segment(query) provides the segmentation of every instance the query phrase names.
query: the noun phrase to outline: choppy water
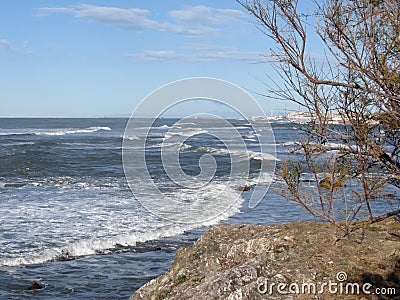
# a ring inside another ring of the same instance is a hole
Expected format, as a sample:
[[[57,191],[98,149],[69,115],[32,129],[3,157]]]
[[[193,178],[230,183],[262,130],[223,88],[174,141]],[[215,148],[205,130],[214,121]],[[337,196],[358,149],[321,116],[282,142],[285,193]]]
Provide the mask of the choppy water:
[[[239,200],[217,217],[206,222],[178,224],[155,216],[140,205],[134,198],[126,180],[122,164],[122,143],[127,119],[0,119],[0,299],[56,299],[60,298],[83,299],[127,299],[137,288],[168,269],[178,247],[190,244],[211,225],[222,222],[270,224],[309,219],[308,215],[298,207],[284,200],[271,189],[256,208],[249,209],[247,203],[252,191],[240,191],[243,185],[250,184],[263,162],[268,161],[276,163],[285,158],[286,152],[283,146],[291,143],[299,133],[292,124],[271,124],[276,138],[270,145],[277,148],[277,157],[260,153],[257,143],[260,132],[254,132],[243,119],[230,121],[243,138],[247,147],[246,152],[236,154],[250,160],[249,182],[239,177],[226,180],[231,170],[228,149],[198,124],[186,124],[181,132],[167,133],[177,120],[171,119],[159,119],[148,134],[147,153],[146,158],[151,175],[163,190],[182,203],[207,199],[222,189],[227,200],[239,196]],[[180,162],[185,173],[193,176],[200,172],[198,160],[204,153],[213,155],[217,162],[215,181],[205,189],[194,192],[172,186],[160,164],[160,146],[174,150],[174,143],[167,144],[171,135],[188,134],[192,136],[181,149]],[[36,291],[26,290],[35,280],[46,287]],[[258,184],[268,183],[272,179],[267,176]],[[141,136],[125,136],[126,139],[139,140]]]

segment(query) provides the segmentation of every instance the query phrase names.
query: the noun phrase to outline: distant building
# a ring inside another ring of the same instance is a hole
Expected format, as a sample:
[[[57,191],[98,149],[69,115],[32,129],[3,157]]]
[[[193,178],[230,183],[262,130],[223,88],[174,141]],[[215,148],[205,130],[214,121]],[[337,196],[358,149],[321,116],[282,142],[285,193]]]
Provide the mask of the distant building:
[[[296,111],[292,111],[294,112],[290,112],[286,115],[286,119],[291,122],[306,123],[311,121],[312,119],[312,117],[310,113],[308,112]]]
[[[310,112],[294,111],[292,112],[291,112],[286,115],[286,119],[291,122],[303,123],[307,123],[312,121],[313,120],[313,116]],[[337,112],[332,112],[328,113],[327,118],[328,123],[333,124],[344,124],[348,123],[346,118]]]

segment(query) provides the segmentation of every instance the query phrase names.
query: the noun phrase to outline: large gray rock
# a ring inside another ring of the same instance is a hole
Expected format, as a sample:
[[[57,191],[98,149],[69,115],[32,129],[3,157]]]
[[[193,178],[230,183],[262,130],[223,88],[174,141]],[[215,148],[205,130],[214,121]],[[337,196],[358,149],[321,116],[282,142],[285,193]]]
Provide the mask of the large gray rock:
[[[233,300],[246,299],[314,299],[322,295],[284,294],[262,290],[267,286],[263,283],[284,283],[288,284],[319,283],[337,280],[336,276],[338,272],[346,272],[349,282],[364,282],[371,274],[382,279],[379,284],[397,288],[400,295],[399,277],[400,255],[400,222],[392,218],[379,224],[373,225],[365,234],[364,240],[361,244],[337,238],[338,234],[336,227],[326,223],[301,222],[275,226],[241,225],[222,225],[216,226],[199,238],[193,246],[180,248],[171,267],[166,274],[162,275],[143,286],[130,298],[131,300],[144,299],[229,299]],[[324,293],[323,298],[317,299],[336,299],[346,297]],[[353,294],[347,299],[355,299]],[[357,299],[364,299],[359,294]],[[376,299],[372,295],[369,299]]]

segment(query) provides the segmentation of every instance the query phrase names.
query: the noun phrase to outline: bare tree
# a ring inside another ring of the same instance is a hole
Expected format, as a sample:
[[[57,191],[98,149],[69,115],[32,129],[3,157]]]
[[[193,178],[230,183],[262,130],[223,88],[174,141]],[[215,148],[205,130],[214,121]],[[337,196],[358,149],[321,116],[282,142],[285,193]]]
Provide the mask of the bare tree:
[[[300,139],[296,150],[304,154],[304,161],[287,161],[282,164],[280,175],[285,183],[282,193],[288,198],[298,203],[316,217],[323,218],[343,229],[347,238],[354,229],[400,213],[398,196],[394,195],[390,211],[382,215],[375,215],[372,204],[386,186],[391,185],[400,188],[400,4],[397,0],[333,0],[315,1],[312,11],[306,11],[297,0],[237,1],[256,18],[259,28],[274,41],[277,47],[272,52],[277,72],[283,82],[270,89],[274,98],[292,101],[302,106],[311,118],[310,122],[302,127],[304,133]],[[309,49],[309,38],[319,38],[321,49]],[[369,222],[359,223],[358,219],[365,214]],[[312,174],[312,180],[302,178],[305,173]],[[313,52],[323,53],[312,56]]]

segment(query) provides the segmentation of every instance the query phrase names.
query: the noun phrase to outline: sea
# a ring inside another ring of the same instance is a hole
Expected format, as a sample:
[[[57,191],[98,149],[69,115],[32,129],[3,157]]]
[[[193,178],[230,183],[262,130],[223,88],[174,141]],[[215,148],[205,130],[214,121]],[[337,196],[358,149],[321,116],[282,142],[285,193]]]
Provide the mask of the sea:
[[[216,224],[274,224],[313,219],[302,208],[282,197],[274,170],[288,155],[287,146],[292,145],[301,133],[294,124],[282,122],[265,123],[265,120],[257,120],[257,130],[245,119],[228,119],[230,125],[240,136],[238,143],[246,148],[233,149],[214,134],[209,135],[209,128],[213,127],[213,120],[179,123],[179,119],[163,118],[153,121],[146,135],[145,163],[150,177],[162,194],[175,200],[178,216],[185,216],[185,210],[180,210],[179,202],[186,207],[201,202],[200,208],[192,211],[193,223],[190,217],[183,222],[161,214],[157,209],[163,201],[154,195],[150,206],[142,201],[140,191],[147,188],[149,184],[129,180],[129,176],[140,178],[142,170],[128,169],[123,159],[123,152],[129,153],[130,141],[137,141],[144,137],[126,131],[128,118],[46,118],[2,118],[0,122],[0,299],[128,299],[139,287],[168,270],[179,247],[192,245],[200,235]],[[205,188],[192,189],[173,184],[163,168],[162,151],[179,152],[178,161],[186,177],[202,175],[201,157],[206,155],[214,157],[215,173]],[[247,176],[232,174],[233,166],[229,156],[232,152],[248,163]],[[275,138],[268,140],[268,155],[263,154],[259,142],[263,129]],[[264,186],[265,192],[255,205],[249,205],[255,186]],[[211,199],[228,207],[212,215],[214,207],[203,207],[203,203],[211,204]],[[168,141],[173,135],[186,137],[178,148]],[[265,161],[268,167],[267,175],[259,173]],[[30,288],[35,281],[43,288],[34,290]],[[238,139],[224,135],[231,142]],[[377,207],[385,211],[384,205],[378,203]],[[204,218],[198,217],[203,210],[206,214]]]

